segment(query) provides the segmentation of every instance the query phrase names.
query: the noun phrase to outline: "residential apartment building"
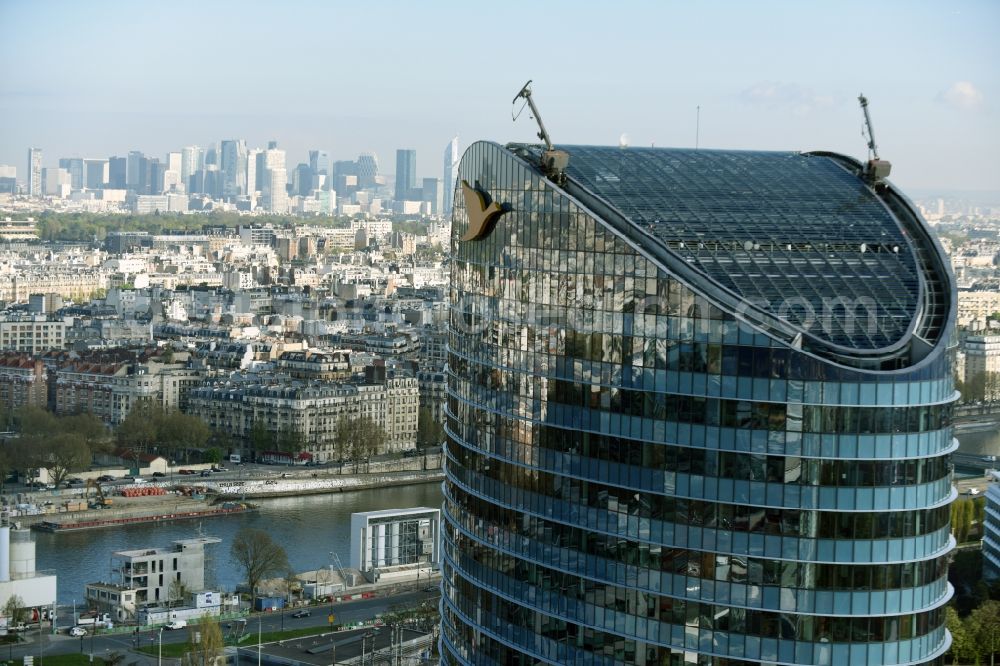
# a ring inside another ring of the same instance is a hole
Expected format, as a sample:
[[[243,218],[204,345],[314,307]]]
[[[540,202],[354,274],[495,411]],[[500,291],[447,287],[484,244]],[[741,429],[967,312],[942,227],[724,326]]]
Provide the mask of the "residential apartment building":
[[[161,363],[157,358],[141,362],[103,361],[98,356],[96,360],[73,360],[55,369],[55,410],[57,414],[70,414],[88,411],[109,424],[120,424],[139,401],[146,400],[165,409],[182,409],[186,406],[188,394],[203,379],[203,371],[183,363]]]
[[[968,387],[982,382],[983,398],[987,400],[1000,400],[1000,334],[991,336],[971,336],[965,339],[963,346],[964,356],[964,379]]]
[[[114,552],[111,557],[113,580],[86,584],[86,602],[101,611],[112,613],[116,621],[135,620],[139,610],[147,606],[156,606],[173,601],[182,602],[189,593],[204,590],[205,580],[206,546],[222,542],[218,537],[199,537],[174,541],[171,548],[149,548]]]
[[[0,409],[14,409],[25,406],[46,408],[48,403],[48,371],[42,359],[26,354],[6,353],[0,356]]]
[[[211,427],[248,441],[255,423],[261,424],[278,439],[282,433],[292,433],[301,438],[305,449],[318,462],[328,462],[345,456],[345,450],[336,437],[338,424],[341,418],[369,417],[386,432],[385,452],[415,448],[419,402],[419,389],[417,379],[400,372],[384,378],[373,376],[353,383],[305,382],[297,380],[280,381],[270,384],[233,382],[226,384],[200,386],[189,391],[187,413],[201,417]]]
[[[9,315],[0,319],[0,351],[21,351],[35,354],[47,351],[64,349],[67,329],[73,328],[73,318],[59,318],[36,315],[23,316],[19,315]]]

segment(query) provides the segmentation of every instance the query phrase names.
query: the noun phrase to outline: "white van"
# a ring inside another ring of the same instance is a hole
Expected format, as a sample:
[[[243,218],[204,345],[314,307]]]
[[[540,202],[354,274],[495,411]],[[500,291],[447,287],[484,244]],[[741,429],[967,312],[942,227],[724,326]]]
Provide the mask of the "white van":
[[[174,620],[167,624],[163,627],[168,630],[177,630],[185,628],[187,626],[187,622],[184,620]]]

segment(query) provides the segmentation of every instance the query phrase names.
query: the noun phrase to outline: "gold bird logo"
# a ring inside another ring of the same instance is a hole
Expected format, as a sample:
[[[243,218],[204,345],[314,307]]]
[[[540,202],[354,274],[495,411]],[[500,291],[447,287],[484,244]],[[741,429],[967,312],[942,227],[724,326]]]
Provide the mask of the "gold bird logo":
[[[469,221],[469,228],[461,240],[466,241],[481,240],[491,233],[499,217],[508,211],[509,207],[500,204],[492,200],[486,192],[476,187],[471,186],[467,181],[463,180],[462,185],[466,210]]]

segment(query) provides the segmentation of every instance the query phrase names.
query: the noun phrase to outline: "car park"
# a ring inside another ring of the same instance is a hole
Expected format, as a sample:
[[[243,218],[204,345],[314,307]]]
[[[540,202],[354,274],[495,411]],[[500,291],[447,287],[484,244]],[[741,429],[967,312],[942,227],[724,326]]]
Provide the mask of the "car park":
[[[302,609],[295,612],[291,614],[291,618],[302,618],[311,616],[311,611]]]

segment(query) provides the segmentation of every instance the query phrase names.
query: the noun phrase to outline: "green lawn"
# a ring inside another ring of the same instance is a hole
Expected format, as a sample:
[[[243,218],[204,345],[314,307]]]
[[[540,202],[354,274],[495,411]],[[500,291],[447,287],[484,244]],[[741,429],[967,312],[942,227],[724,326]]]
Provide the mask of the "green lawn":
[[[93,662],[90,662],[89,655],[81,654],[60,654],[58,655],[44,655],[42,661],[45,666],[92,666],[104,666],[104,660],[95,656]],[[7,663],[11,663],[17,666],[23,666],[23,659],[16,659],[12,661],[6,660],[1,660]],[[34,662],[36,666],[40,663],[36,655]]]
[[[267,643],[320,634],[330,632],[330,627],[324,626],[290,629],[283,632],[264,632],[259,639],[263,643]],[[163,644],[162,649],[162,657],[179,658],[188,652],[190,648],[187,642],[181,643]],[[250,630],[252,623],[248,623],[246,638],[242,641],[238,645],[244,647],[257,644],[258,640],[257,633]],[[141,646],[137,651],[154,656],[157,655],[158,646],[154,644]],[[235,642],[226,638],[225,645],[237,645]]]

